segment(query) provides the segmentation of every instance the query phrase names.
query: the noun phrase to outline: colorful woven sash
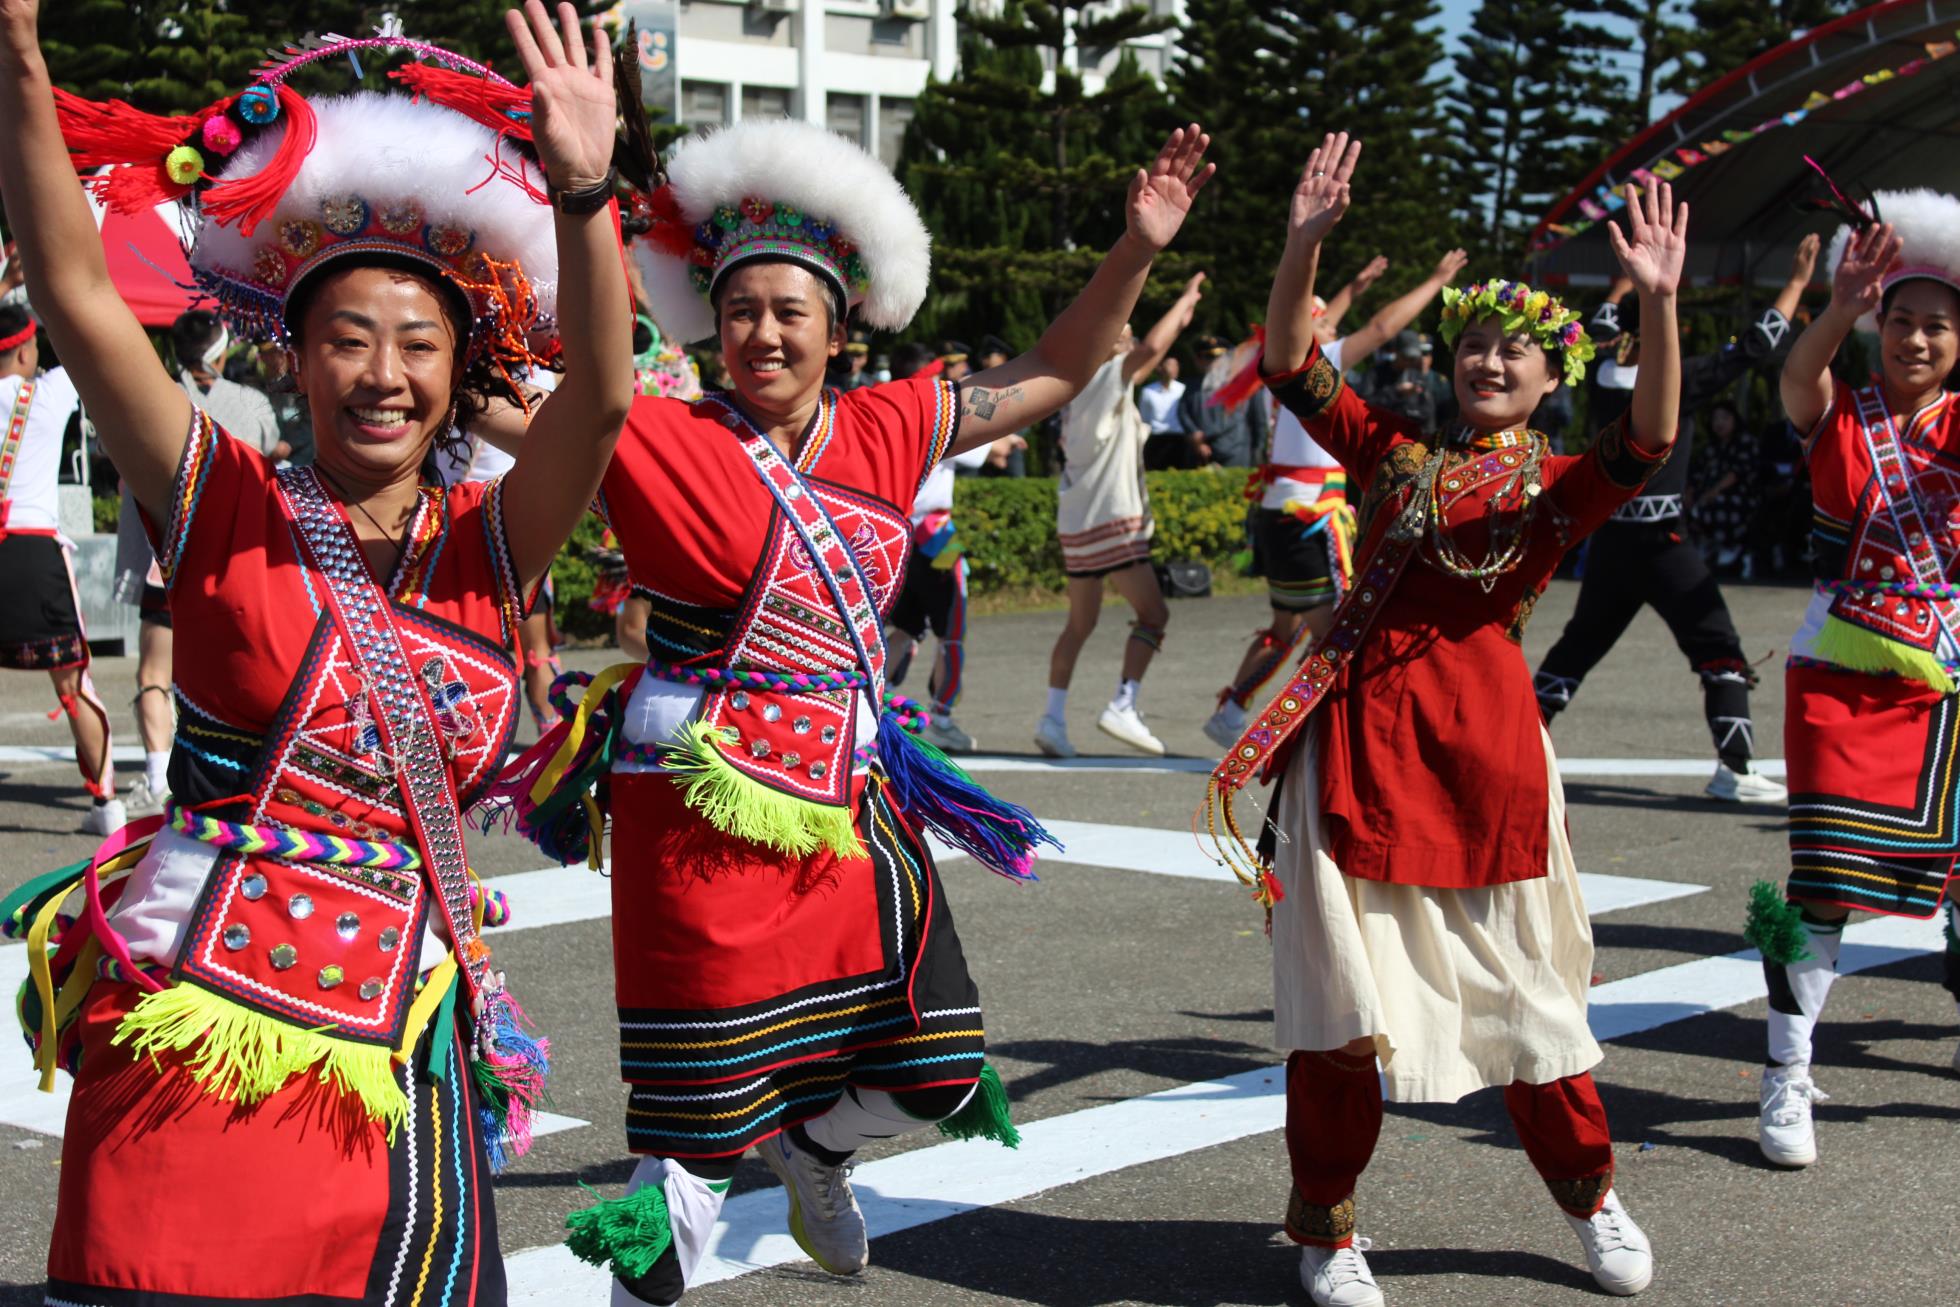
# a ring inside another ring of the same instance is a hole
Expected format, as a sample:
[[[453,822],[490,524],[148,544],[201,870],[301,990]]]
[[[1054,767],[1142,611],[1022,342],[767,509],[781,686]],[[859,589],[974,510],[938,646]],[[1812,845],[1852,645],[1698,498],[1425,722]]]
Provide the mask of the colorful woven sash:
[[[229,822],[172,804],[166,806],[167,829],[212,846],[247,854],[271,856],[296,861],[348,867],[411,871],[422,868],[422,858],[414,847],[399,842],[363,840],[284,828]]]
[[[0,441],[0,535],[4,535],[11,508],[10,486],[36,388],[36,381],[24,378],[19,387],[11,411],[4,439]]]

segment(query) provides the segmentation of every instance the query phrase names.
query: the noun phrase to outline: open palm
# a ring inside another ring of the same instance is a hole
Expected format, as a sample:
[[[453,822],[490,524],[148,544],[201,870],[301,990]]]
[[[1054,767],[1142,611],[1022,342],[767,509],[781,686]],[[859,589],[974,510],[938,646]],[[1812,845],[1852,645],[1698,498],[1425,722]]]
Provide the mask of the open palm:
[[[1317,245],[1325,240],[1347,211],[1351,196],[1349,183],[1362,149],[1361,142],[1343,133],[1328,133],[1310,156],[1291,198],[1288,228],[1289,237]]]
[[[1139,169],[1130,186],[1127,201],[1127,225],[1129,232],[1154,251],[1166,248],[1179,230],[1198,192],[1216,171],[1216,165],[1203,161],[1211,139],[1194,123],[1174,131],[1148,169]]]
[[[1902,242],[1890,224],[1880,224],[1858,233],[1850,242],[1832,277],[1832,304],[1864,314],[1876,310],[1883,299],[1883,278],[1897,261],[1902,249]]]
[[[558,3],[555,26],[542,0],[528,0],[524,10],[507,10],[506,23],[523,64],[532,92],[532,133],[542,166],[552,185],[562,190],[583,188],[603,179],[610,167],[617,121],[612,65],[604,28],[593,29],[595,51],[589,60],[576,8],[570,3]]]
[[[1670,183],[1664,182],[1650,189],[1631,188],[1627,206],[1628,233],[1623,235],[1617,223],[1608,223],[1609,241],[1628,280],[1640,295],[1672,295],[1678,289],[1685,260],[1688,205],[1674,203]]]

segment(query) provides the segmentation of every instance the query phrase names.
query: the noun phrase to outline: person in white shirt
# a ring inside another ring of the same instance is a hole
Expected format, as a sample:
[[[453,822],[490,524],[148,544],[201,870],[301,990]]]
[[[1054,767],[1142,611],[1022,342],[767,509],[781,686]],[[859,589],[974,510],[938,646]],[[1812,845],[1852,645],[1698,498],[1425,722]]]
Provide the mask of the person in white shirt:
[[[1144,481],[1142,452],[1147,431],[1131,392],[1136,379],[1160,363],[1194,315],[1205,274],[1198,273],[1166,314],[1139,340],[1126,326],[1106,363],[1062,412],[1062,448],[1067,463],[1058,487],[1058,529],[1069,602],[1068,619],[1052,651],[1047,705],[1034,733],[1037,746],[1047,756],[1067,758],[1075,754],[1066,732],[1065,700],[1079,653],[1099,621],[1105,578],[1131,606],[1135,616],[1125,648],[1117,692],[1096,722],[1101,731],[1144,753],[1162,756],[1166,748],[1142,720],[1138,705],[1141,678],[1163,639],[1169,612],[1150,560],[1154,525]]]
[[[1181,362],[1175,355],[1167,355],[1161,362],[1151,380],[1138,391],[1136,405],[1149,433],[1145,443],[1144,460],[1145,468],[1194,468],[1202,465],[1208,456],[1201,433],[1187,431],[1180,405],[1187,388],[1180,378]]]
[[[78,405],[77,391],[62,368],[40,373],[36,321],[22,304],[0,305],[0,413],[7,414],[0,435],[0,668],[47,671],[74,738],[77,762],[92,803],[81,828],[86,833],[105,837],[124,825],[126,808],[116,799],[108,715],[88,676],[89,651],[68,550],[73,546],[58,530],[58,472],[65,433]]]

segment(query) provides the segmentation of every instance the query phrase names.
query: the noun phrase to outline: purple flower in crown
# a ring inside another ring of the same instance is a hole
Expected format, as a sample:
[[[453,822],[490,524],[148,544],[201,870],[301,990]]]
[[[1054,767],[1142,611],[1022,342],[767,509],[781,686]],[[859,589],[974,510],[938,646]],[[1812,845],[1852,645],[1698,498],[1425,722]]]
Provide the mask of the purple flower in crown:
[[[1577,346],[1583,333],[1580,325],[1576,320],[1566,324],[1560,334],[1561,343],[1567,347]]]

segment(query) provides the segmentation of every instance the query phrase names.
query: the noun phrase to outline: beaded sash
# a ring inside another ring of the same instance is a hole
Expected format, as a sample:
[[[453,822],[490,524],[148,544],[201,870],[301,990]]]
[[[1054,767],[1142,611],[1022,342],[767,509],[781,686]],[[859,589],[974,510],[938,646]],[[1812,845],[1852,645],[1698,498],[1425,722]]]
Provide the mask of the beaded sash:
[[[274,484],[321,585],[322,598],[344,638],[350,659],[368,682],[372,728],[377,732],[379,752],[399,760],[395,779],[425,862],[424,878],[433,887],[469,999],[480,1004],[487,990],[501,988],[489,974],[489,951],[476,934],[458,802],[442,747],[437,715],[420,680],[413,673],[388,598],[368,576],[356,536],[314,472],[307,468],[280,472]]]
[[[36,381],[26,378],[20,384],[13,403],[4,438],[0,443],[0,534],[4,534],[11,507],[10,486],[36,388]]]
[[[1862,440],[1874,468],[1879,510],[1896,539],[1874,540],[1870,518],[1855,540],[1846,563],[1852,582],[1892,581],[1896,563],[1903,560],[1916,587],[1911,593],[1888,593],[1882,586],[1860,587],[1858,592],[1839,590],[1831,605],[1831,616],[1912,648],[1950,658],[1960,651],[1960,606],[1949,594],[1933,530],[1926,522],[1895,421],[1877,387],[1856,392]]]
[[[809,689],[794,689],[782,679],[769,686],[709,685],[701,716],[710,741],[726,764],[769,789],[827,806],[849,807],[857,716],[863,709],[863,696],[855,686],[829,683],[828,677],[860,670],[875,703],[883,695],[884,675],[883,607],[903,574],[911,533],[910,522],[872,498],[806,479],[751,422],[731,406],[720,420],[735,435],[777,508],[768,543],[723,655],[726,667],[813,678]]]

